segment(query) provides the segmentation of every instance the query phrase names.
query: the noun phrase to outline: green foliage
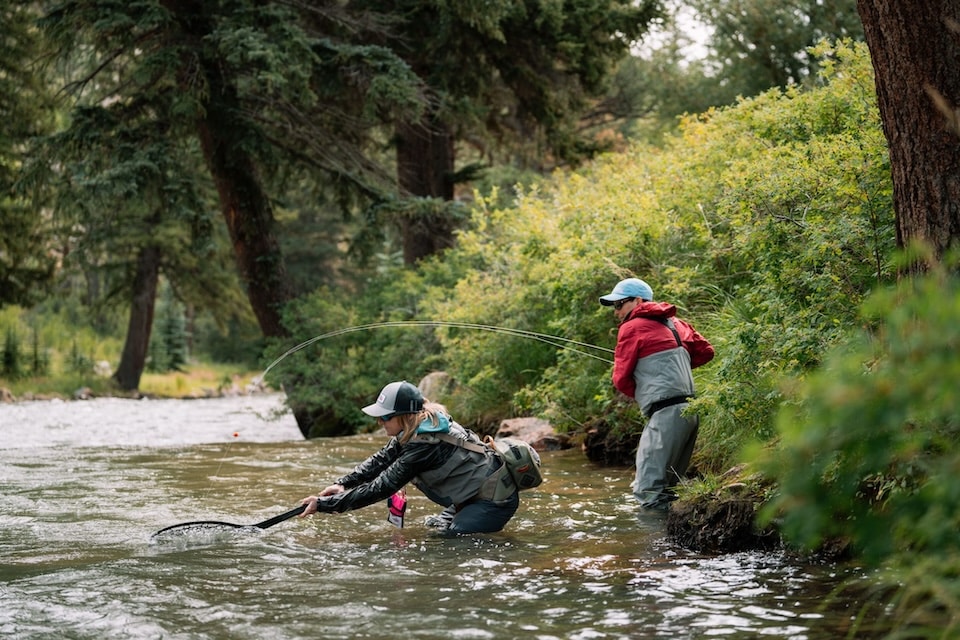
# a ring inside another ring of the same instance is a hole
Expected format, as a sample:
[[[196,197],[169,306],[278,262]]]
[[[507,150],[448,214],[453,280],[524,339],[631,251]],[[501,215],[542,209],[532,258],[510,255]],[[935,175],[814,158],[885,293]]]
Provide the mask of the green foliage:
[[[34,167],[25,184],[53,184],[58,197],[56,211],[72,234],[64,240],[84,271],[110,271],[110,292],[128,298],[131,260],[145,246],[162,253],[161,270],[183,301],[199,309],[212,308],[220,317],[236,316],[241,291],[225,253],[230,250],[222,225],[214,223],[221,207],[231,216],[246,216],[226,193],[262,185],[229,185],[222,171],[216,186],[225,201],[217,207],[209,173],[216,154],[231,156],[227,163],[250,164],[248,183],[263,179],[270,197],[282,200],[288,195],[281,188],[296,189],[295,204],[304,204],[300,179],[309,176],[306,188],[329,191],[343,210],[354,204],[351,198],[370,198],[394,191],[389,171],[366,154],[379,146],[378,127],[415,116],[423,99],[419,80],[398,56],[378,43],[384,24],[371,13],[347,11],[345,7],[242,2],[166,5],[152,1],[119,3],[108,0],[74,0],[50,6],[40,25],[63,64],[63,83],[73,109],[61,130],[37,150]],[[342,229],[332,233],[342,245]]]
[[[171,288],[167,285],[162,290],[155,314],[154,330],[152,331],[148,351],[149,359],[147,365],[149,371],[159,373],[174,371],[182,371],[188,360],[190,336],[186,324],[185,307],[176,299]]]
[[[848,539],[866,562],[893,570],[882,578],[900,587],[896,602],[913,616],[921,609],[950,617],[955,627],[960,621],[956,595],[956,566],[960,545],[956,532],[960,526],[960,456],[957,445],[960,434],[960,401],[955,390],[960,373],[960,278],[938,269],[930,275],[876,291],[862,307],[864,326],[849,343],[832,351],[821,370],[796,383],[777,421],[779,441],[775,447],[755,447],[751,455],[760,461],[762,470],[779,485],[779,492],[765,509],[765,517],[781,519],[783,530],[796,545],[811,548],[831,539]]]
[[[605,92],[608,75],[659,14],[659,3],[651,0],[570,0],[559,2],[494,0],[486,1],[431,2],[422,0],[389,1],[369,3],[394,21],[394,50],[415,70],[434,99],[429,105],[431,115],[457,133],[457,138],[472,146],[481,143],[486,162],[491,157],[511,158],[510,164],[538,168],[565,162],[577,162],[597,151],[597,145],[577,129],[577,120],[590,107],[590,99]]]
[[[725,92],[727,98],[715,104],[728,104],[739,96],[754,96],[773,87],[785,88],[791,85],[803,85],[816,77],[820,60],[807,50],[823,40],[832,41],[847,38],[863,40],[863,30],[854,0],[833,0],[829,2],[810,2],[806,0],[684,0],[686,4],[694,9],[699,19],[711,29],[708,45],[710,50],[706,63],[716,78],[722,78],[715,90]]]
[[[48,351],[41,346],[39,335],[39,331],[34,327],[32,334],[30,357],[30,374],[34,377],[44,376],[50,371],[50,355]]]
[[[240,365],[247,370],[253,370],[261,364],[260,360],[264,345],[264,340],[251,311],[244,314],[238,314],[230,318],[225,322],[217,322],[209,313],[196,316],[193,323],[193,351],[197,358],[210,362],[221,363],[229,363]]]
[[[77,375],[86,373],[91,371],[93,366],[93,359],[83,351],[76,341],[72,341],[65,368],[68,373]]]
[[[704,434],[700,455],[710,468],[731,463],[744,439],[766,433],[780,398],[775,381],[783,374],[809,371],[856,320],[854,302],[892,276],[887,257],[894,242],[888,163],[870,84],[870,64],[864,47],[839,46],[819,52],[826,60],[821,90],[776,92],[686,122],[662,149],[641,145],[521,193],[513,210],[478,207],[473,230],[461,234],[458,247],[447,259],[466,263],[470,270],[450,295],[427,308],[431,317],[506,326],[562,336],[612,348],[617,331],[608,312],[596,302],[620,277],[637,274],[653,284],[656,298],[673,302],[718,347],[717,361],[697,373]],[[572,353],[551,356],[523,355],[543,370],[523,380],[502,372],[503,388],[495,392],[487,379],[519,349],[496,335],[469,335],[445,340],[445,356],[458,380],[482,379],[488,392],[477,405],[535,411],[570,429],[605,411],[619,409],[609,384],[609,364]]]
[[[411,273],[386,266],[348,305],[325,292],[310,297],[317,320],[290,322],[300,340],[353,325],[399,319],[466,323],[505,328],[501,332],[459,328],[397,329],[393,341],[383,341],[378,330],[334,339],[351,342],[350,364],[328,362],[326,375],[343,368],[352,410],[391,378],[417,376],[433,368],[444,368],[460,385],[446,402],[462,422],[483,427],[520,412],[548,416],[559,428],[574,430],[600,416],[613,415],[621,428],[637,433],[642,425],[631,405],[617,398],[608,379],[617,330],[611,313],[596,300],[623,276],[638,275],[652,284],[657,299],[672,302],[718,349],[716,361],[697,371],[702,429],[700,460],[709,470],[733,463],[745,439],[772,435],[772,418],[782,400],[777,382],[783,375],[803,375],[817,366],[824,352],[857,323],[856,305],[872,289],[892,279],[888,255],[894,243],[889,168],[872,92],[870,63],[864,46],[822,47],[822,87],[808,91],[773,92],[687,121],[662,147],[635,145],[625,153],[602,157],[577,172],[555,174],[552,180],[514,186],[515,199],[503,199],[497,189],[476,198],[471,224],[459,234],[457,246]],[[515,336],[517,331],[556,336],[601,348],[575,350]],[[399,336],[412,331],[419,341],[415,349]],[[353,368],[367,359],[375,343],[377,360]]]
[[[832,353],[821,371],[807,377],[790,395],[796,400],[786,406],[777,421],[780,444],[765,456],[767,471],[780,482],[781,493],[770,509],[782,515],[785,530],[800,544],[813,547],[830,537],[849,537],[874,563],[896,550],[956,552],[960,487],[956,480],[960,406],[955,389],[960,370],[960,322],[960,279],[940,273],[878,291],[863,305],[864,328],[857,337]]]
[[[354,432],[370,424],[370,419],[359,411],[359,407],[370,403],[387,382],[404,379],[416,382],[435,367],[439,349],[429,328],[354,328],[379,322],[405,320],[416,318],[422,289],[418,276],[412,272],[396,269],[374,282],[364,297],[347,297],[324,288],[288,306],[284,319],[293,336],[293,344],[275,343],[267,350],[277,358],[267,375],[266,382],[295,378],[298,384],[287,391],[291,404],[329,416],[326,423],[314,426],[312,436],[328,436]],[[293,347],[305,343],[310,344],[290,355],[282,355]]]
[[[0,307],[9,304],[31,304],[47,293],[55,272],[58,255],[50,238],[51,224],[49,217],[40,207],[44,200],[42,192],[26,194],[16,189],[17,175],[24,161],[29,157],[28,140],[42,133],[51,125],[50,90],[44,83],[45,77],[35,63],[41,52],[40,40],[33,26],[36,7],[31,3],[2,2],[0,6],[0,22],[3,26],[3,36],[0,40],[0,169]]]
[[[756,96],[772,88],[810,87],[816,84],[825,59],[810,49],[823,41],[831,42],[843,39],[864,40],[855,0],[836,0],[829,2],[762,0],[664,0],[665,17],[655,32],[632,57],[624,61],[618,72],[615,99],[634,105],[631,116],[621,129],[635,138],[657,141],[665,132],[674,130],[678,116],[706,112],[709,108],[732,105],[742,98]]]
[[[15,380],[19,378],[24,374],[23,369],[21,347],[20,339],[15,329],[8,328],[5,338],[2,354],[2,360],[0,360],[0,374],[7,378]]]
[[[720,190],[700,207],[712,241],[706,253],[716,266],[715,295],[724,301],[711,320],[713,333],[720,336],[718,361],[706,381],[712,393],[703,399],[700,408],[710,414],[703,431],[718,447],[720,460],[734,455],[744,435],[772,435],[769,424],[781,400],[777,382],[781,376],[801,374],[816,367],[827,348],[844,339],[845,331],[857,323],[856,304],[874,288],[894,278],[889,257],[895,245],[894,222],[886,147],[872,95],[871,70],[864,45],[821,47],[824,88],[812,91],[771,92],[727,110],[709,114],[683,128],[684,140],[697,140],[709,145],[724,143],[712,133],[720,130],[728,133],[727,158],[733,158],[717,177]],[[710,170],[701,163],[698,172]]]
[[[30,390],[31,381],[35,384],[44,384],[45,379],[51,377],[70,377],[69,383],[62,385],[71,391],[79,386],[94,386],[94,376],[93,363],[99,361],[115,362],[119,359],[120,343],[116,337],[99,333],[90,323],[87,312],[82,309],[75,299],[65,297],[54,304],[40,305],[28,311],[14,305],[0,310],[0,335],[16,334],[19,345],[18,351],[20,376],[18,385]],[[110,321],[105,328],[107,334],[114,332],[117,325]],[[24,349],[24,341],[20,336],[30,335],[29,345]],[[13,378],[0,371],[0,378],[13,382]]]
[[[229,269],[228,244],[210,199],[209,186],[185,159],[193,149],[191,143],[168,136],[147,111],[132,115],[118,105],[106,108],[99,106],[74,108],[70,127],[46,138],[38,148],[25,180],[44,182],[56,187],[58,196],[54,210],[64,232],[63,243],[71,249],[64,265],[67,273],[83,273],[88,278],[101,276],[107,284],[106,299],[92,299],[91,303],[128,303],[133,292],[137,261],[144,247],[155,247],[161,255],[160,271],[173,283],[181,297],[199,309],[214,309],[227,316],[238,305],[241,297],[235,272]],[[78,225],[85,230],[81,235],[71,231]]]

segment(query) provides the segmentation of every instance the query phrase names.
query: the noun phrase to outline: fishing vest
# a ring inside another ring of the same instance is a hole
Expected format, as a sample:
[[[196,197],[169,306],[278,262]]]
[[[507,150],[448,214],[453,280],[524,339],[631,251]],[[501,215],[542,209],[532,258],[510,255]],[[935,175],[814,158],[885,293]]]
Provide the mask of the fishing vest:
[[[413,479],[412,483],[432,500],[443,505],[461,505],[474,498],[487,499],[494,499],[497,481],[500,475],[498,471],[502,466],[502,462],[492,449],[482,452],[472,451],[460,446],[452,446],[450,457],[439,468],[423,472]],[[444,434],[466,441],[482,444],[478,437],[451,420],[450,430]],[[445,442],[444,438],[432,433],[418,433],[411,441],[439,444]]]

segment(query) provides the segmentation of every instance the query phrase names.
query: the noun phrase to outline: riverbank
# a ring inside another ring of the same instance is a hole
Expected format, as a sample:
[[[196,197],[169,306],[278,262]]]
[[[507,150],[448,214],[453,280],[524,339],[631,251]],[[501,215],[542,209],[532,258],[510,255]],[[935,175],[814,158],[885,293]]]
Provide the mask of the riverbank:
[[[777,490],[776,484],[754,472],[745,464],[740,464],[721,474],[687,481],[678,488],[679,499],[672,504],[667,516],[667,532],[673,542],[687,549],[703,553],[716,554],[750,552],[784,551],[806,562],[825,563],[842,563],[852,560],[854,556],[849,540],[839,538],[824,540],[817,549],[803,550],[790,546],[782,535],[777,519],[768,522],[760,519],[760,513]]]
[[[680,499],[672,504],[667,519],[667,532],[675,542],[686,548],[707,553],[731,553],[743,551],[769,551],[783,547],[784,543],[776,524],[760,524],[758,514],[775,488],[756,473],[751,473],[746,465],[739,465],[718,476],[697,480],[679,488]]]
[[[97,397],[189,399],[224,397],[276,391],[259,380],[259,372],[241,371],[229,365],[199,363],[191,365],[183,370],[164,373],[144,373],[141,378],[139,389],[135,391],[124,391],[117,388],[108,374],[87,376],[63,376],[55,378],[33,378],[11,381],[0,379],[0,402],[38,401],[49,400],[83,400]]]

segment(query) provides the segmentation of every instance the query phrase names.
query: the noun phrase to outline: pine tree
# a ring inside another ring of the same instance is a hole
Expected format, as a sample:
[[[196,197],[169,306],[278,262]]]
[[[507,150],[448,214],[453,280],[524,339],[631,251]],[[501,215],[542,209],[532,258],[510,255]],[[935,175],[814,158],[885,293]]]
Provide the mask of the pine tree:
[[[44,132],[51,125],[52,113],[45,77],[36,67],[40,51],[40,44],[32,22],[36,19],[34,4],[0,0],[0,22],[3,26],[3,35],[0,39],[0,160],[0,308],[6,304],[30,304],[44,292],[54,276],[57,258],[51,238],[50,217],[40,208],[44,204],[42,188],[26,195],[16,188],[20,168],[26,157],[28,140]]]
[[[400,122],[396,128],[398,181],[402,196],[453,201],[456,183],[474,176],[476,166],[458,170],[456,154],[470,144],[471,156],[487,161],[498,156],[541,172],[563,164],[579,162],[602,147],[579,131],[579,120],[606,91],[608,80],[617,64],[658,15],[658,1],[588,0],[548,3],[535,0],[437,3],[420,0],[372,2],[381,12],[400,17],[391,47],[407,62],[426,86],[430,99],[420,119]],[[409,264],[452,245],[458,210],[428,202],[398,207],[396,218],[403,241],[404,260]]]

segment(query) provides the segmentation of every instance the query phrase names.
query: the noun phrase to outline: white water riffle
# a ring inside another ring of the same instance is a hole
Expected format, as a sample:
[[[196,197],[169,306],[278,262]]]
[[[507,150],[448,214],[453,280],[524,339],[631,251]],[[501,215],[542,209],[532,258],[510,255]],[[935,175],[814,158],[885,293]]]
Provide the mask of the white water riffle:
[[[440,537],[421,522],[438,509],[411,487],[406,526],[400,530],[387,522],[385,504],[346,514],[293,518],[262,531],[239,530],[157,541],[150,534],[169,525],[191,520],[221,520],[248,525],[285,512],[383,445],[384,434],[305,441],[277,394],[201,400],[95,400],[76,402],[34,402],[0,406],[0,636],[21,639],[192,639],[407,638],[554,639],[770,637],[814,639],[842,637],[857,612],[856,601],[827,597],[842,578],[855,575],[852,569],[803,565],[777,552],[703,556],[673,546],[666,537],[663,520],[639,515],[628,493],[631,469],[596,468],[578,451],[542,452],[546,483],[523,494],[519,512],[503,533],[454,539]]]

